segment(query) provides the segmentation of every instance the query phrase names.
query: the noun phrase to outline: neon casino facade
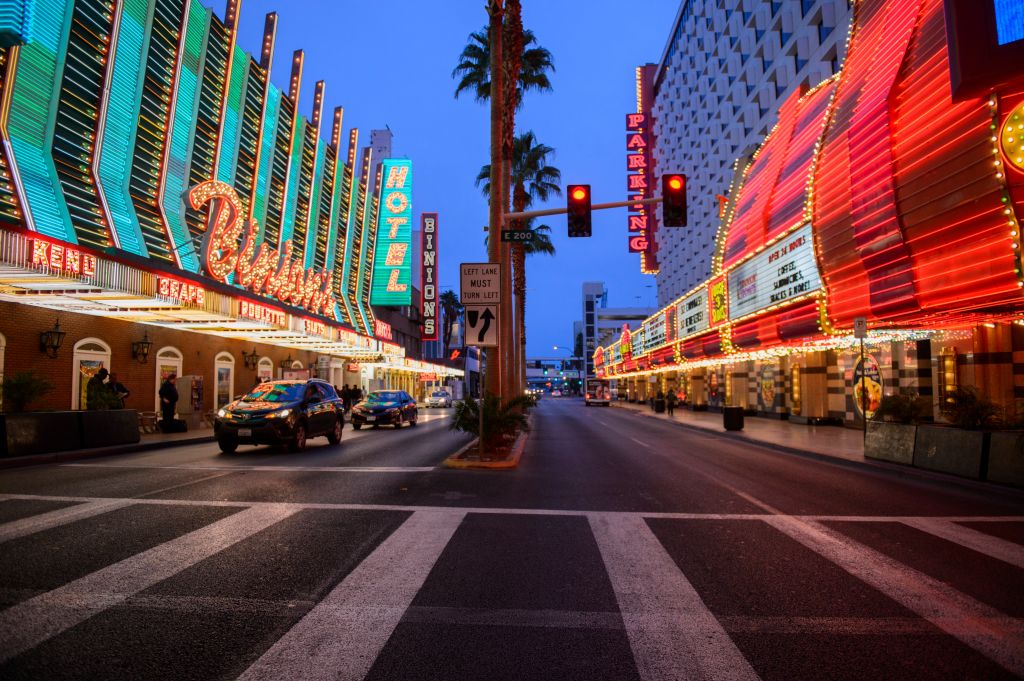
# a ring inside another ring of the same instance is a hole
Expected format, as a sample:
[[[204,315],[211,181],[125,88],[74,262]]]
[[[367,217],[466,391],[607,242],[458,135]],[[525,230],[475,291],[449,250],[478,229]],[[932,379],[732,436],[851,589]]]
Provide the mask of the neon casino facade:
[[[752,157],[737,162],[715,245],[712,276],[594,355],[599,376],[616,380],[620,399],[643,400],[658,391],[676,390],[695,408],[737,405],[759,414],[802,421],[857,423],[864,404],[870,416],[882,395],[910,389],[933,398],[937,418],[944,398],[959,386],[972,385],[1005,406],[1024,399],[1024,276],[1022,272],[1020,223],[1024,199],[1024,36],[993,47],[994,53],[972,72],[970,61],[981,43],[969,20],[999,8],[940,0],[857,0],[851,22],[846,62],[836,76],[783,102],[776,124]],[[869,331],[863,360],[852,328],[857,317],[867,317]],[[862,377],[868,396],[862,401],[854,392]],[[655,168],[655,172],[685,172],[685,168]],[[943,11],[950,12],[950,40]]]
[[[388,326],[375,317],[373,305],[411,305],[411,162],[373,158],[369,146],[360,153],[358,129],[343,135],[343,108],[334,109],[328,139],[321,138],[325,83],[316,82],[310,118],[297,112],[304,53],[295,51],[287,93],[269,82],[278,15],[267,14],[261,55],[254,59],[236,44],[240,1],[229,0],[223,21],[196,0],[14,0],[0,14],[0,356],[8,367],[37,367],[55,386],[47,407],[79,408],[84,380],[101,365],[109,366],[135,394],[154,394],[162,372],[206,376],[202,409],[214,408],[261,377],[310,374],[367,388],[402,387],[413,391],[420,373],[446,377],[458,372],[405,357],[404,349],[388,341]],[[55,360],[42,359],[39,334],[58,322],[67,339]],[[141,341],[147,341],[153,358],[141,365]]]

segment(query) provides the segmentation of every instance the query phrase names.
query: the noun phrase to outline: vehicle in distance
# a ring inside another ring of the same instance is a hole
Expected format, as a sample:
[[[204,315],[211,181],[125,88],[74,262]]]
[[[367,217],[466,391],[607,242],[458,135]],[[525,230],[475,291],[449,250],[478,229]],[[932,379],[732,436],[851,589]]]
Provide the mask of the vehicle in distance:
[[[554,397],[558,397],[562,396],[562,392],[560,390],[556,389],[551,391],[551,396]]]
[[[584,388],[585,402],[586,407],[592,404],[599,405],[610,406],[610,386],[609,381],[605,380],[587,378]]]
[[[437,390],[432,392],[426,401],[426,407],[452,407],[452,394],[445,390]]]
[[[288,380],[264,382],[254,387],[248,394],[220,409],[216,415],[214,426],[216,440],[223,453],[233,453],[240,444],[258,444],[287,445],[292,452],[304,449],[309,438],[325,436],[332,445],[341,442],[344,420],[344,405],[331,385],[323,380],[311,379],[307,380]]]
[[[364,400],[352,407],[351,422],[354,429],[358,430],[364,425],[370,425],[375,427],[381,425],[393,425],[396,429],[401,427],[405,422],[416,427],[418,411],[415,400],[405,391],[375,391],[369,393]]]

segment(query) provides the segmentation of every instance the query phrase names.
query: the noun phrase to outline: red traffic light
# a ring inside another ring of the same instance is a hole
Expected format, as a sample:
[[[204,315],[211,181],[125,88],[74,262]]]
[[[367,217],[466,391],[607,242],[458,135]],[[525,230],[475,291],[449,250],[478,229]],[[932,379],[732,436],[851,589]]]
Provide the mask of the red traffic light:
[[[686,174],[670,174],[662,176],[662,215],[664,227],[686,227],[687,220]]]
[[[568,237],[591,237],[591,197],[589,185],[568,185],[567,190],[567,213]]]
[[[571,197],[576,201],[580,201],[584,200],[587,196],[587,190],[583,187],[577,187],[572,190]]]
[[[684,181],[682,177],[678,176],[670,176],[668,182],[669,188],[675,190],[680,190],[684,185]]]

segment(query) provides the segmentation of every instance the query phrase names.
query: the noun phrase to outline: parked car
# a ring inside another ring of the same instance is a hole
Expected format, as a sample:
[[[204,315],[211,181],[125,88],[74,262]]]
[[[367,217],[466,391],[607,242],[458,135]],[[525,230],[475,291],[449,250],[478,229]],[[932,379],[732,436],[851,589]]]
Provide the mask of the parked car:
[[[407,423],[416,427],[418,411],[415,400],[405,391],[375,391],[369,393],[364,400],[352,407],[351,422],[354,429],[358,430],[364,425],[370,425],[376,427],[380,425],[393,425],[396,429]]]
[[[559,397],[563,396],[561,391],[556,389],[557,390],[552,390],[551,395],[553,397]]]
[[[437,390],[432,392],[426,401],[426,407],[443,407],[447,408],[452,406],[452,396],[447,390]]]
[[[332,445],[341,442],[344,420],[344,405],[332,386],[321,379],[272,381],[259,384],[248,393],[217,412],[214,425],[215,435],[220,449],[226,453],[233,453],[240,444],[262,444],[285,445],[293,452],[304,449],[309,438],[325,436]]]

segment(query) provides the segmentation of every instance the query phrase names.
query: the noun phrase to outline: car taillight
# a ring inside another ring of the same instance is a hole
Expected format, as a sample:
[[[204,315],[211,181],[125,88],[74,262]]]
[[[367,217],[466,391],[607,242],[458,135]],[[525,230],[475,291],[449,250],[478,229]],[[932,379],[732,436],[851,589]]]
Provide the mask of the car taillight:
[[[590,393],[586,393],[586,399],[590,399],[591,398],[591,394]]]

